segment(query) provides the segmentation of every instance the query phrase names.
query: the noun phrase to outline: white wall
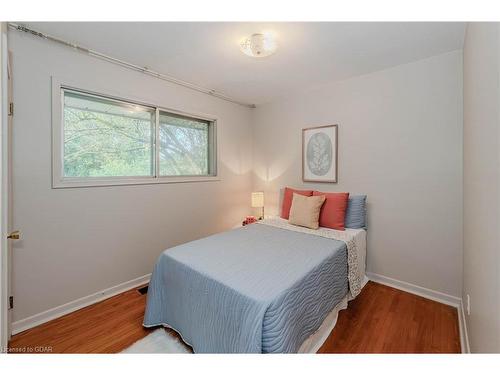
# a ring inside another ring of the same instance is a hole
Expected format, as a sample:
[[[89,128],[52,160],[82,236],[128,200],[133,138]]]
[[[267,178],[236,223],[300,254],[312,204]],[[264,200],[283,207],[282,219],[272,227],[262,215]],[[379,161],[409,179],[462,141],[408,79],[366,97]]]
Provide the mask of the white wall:
[[[344,191],[368,194],[368,271],[454,296],[461,296],[462,284],[462,52],[457,51],[344,81],[330,84],[290,95],[278,101],[256,109],[254,116],[254,188],[265,190],[267,213],[278,213],[279,188],[285,186],[312,188],[328,191]],[[339,123],[339,184],[321,184],[301,183],[301,128]]]
[[[62,304],[149,273],[161,251],[169,247],[227,229],[239,222],[249,211],[252,176],[251,171],[251,144],[250,109],[233,104],[131,71],[110,64],[29,36],[10,32],[9,41],[13,56],[15,109],[13,139],[13,226],[23,232],[23,240],[15,243],[13,265],[13,290],[15,297],[14,322]],[[51,189],[51,75],[59,77],[70,77],[111,89],[121,94],[182,111],[209,114],[218,117],[219,174],[222,181],[215,182],[61,189]]]
[[[465,302],[468,294],[471,298],[471,315],[466,317],[470,344],[472,352],[500,352],[500,247],[499,236],[500,220],[499,141],[499,107],[500,103],[499,80],[500,68],[499,27],[498,23],[470,23],[467,29],[464,47],[464,223],[464,285],[463,298]]]

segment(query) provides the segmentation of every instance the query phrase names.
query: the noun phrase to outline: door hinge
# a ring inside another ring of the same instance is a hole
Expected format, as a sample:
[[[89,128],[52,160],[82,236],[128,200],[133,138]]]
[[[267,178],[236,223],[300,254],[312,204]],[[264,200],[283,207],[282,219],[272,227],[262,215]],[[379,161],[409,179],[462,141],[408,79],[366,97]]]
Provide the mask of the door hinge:
[[[11,296],[9,298],[9,309],[13,309],[14,305],[14,298],[15,297]]]
[[[13,116],[14,114],[14,104],[15,103],[11,102],[9,104],[9,110],[8,114],[9,116]]]

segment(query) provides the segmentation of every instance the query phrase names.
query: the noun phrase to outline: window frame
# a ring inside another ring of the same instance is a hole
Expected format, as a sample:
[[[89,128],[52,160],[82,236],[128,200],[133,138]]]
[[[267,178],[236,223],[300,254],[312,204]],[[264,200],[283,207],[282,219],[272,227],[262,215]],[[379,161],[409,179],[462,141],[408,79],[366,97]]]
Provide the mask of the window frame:
[[[181,183],[219,181],[218,170],[218,164],[219,154],[217,142],[217,117],[170,109],[164,106],[150,103],[100,89],[89,90],[81,85],[64,84],[52,76],[52,189],[64,188],[110,186],[156,184]],[[64,105],[64,95],[65,91],[75,92],[122,103],[147,107],[155,110],[155,118],[153,129],[153,161],[153,176],[120,176],[98,177],[64,177],[64,125],[63,121]],[[209,122],[209,132],[212,143],[209,142],[209,153],[208,158],[209,174],[203,175],[160,176],[160,148],[158,143],[160,126],[160,112],[201,120]]]

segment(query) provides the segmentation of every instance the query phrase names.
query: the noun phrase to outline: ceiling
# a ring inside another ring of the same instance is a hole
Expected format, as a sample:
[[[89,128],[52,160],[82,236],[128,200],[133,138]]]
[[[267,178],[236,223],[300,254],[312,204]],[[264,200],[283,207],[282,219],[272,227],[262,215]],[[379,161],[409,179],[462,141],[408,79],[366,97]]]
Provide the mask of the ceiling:
[[[238,100],[257,105],[265,103],[290,92],[383,69],[421,59],[449,51],[462,49],[465,31],[465,23],[329,23],[199,23],[195,22],[131,23],[94,22],[84,23],[34,23],[27,23],[28,27],[44,32],[126,61],[223,93]],[[239,51],[239,41],[250,33],[271,31],[277,36],[278,50],[274,55],[260,59],[250,58]]]

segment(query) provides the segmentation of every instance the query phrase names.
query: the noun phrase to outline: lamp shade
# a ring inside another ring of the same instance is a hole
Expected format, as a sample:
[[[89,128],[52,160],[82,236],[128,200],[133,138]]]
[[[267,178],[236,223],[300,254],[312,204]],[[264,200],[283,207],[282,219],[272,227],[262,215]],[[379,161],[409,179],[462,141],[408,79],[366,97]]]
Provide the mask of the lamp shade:
[[[264,192],[252,192],[251,199],[251,203],[252,207],[257,208],[265,207],[264,206]]]

